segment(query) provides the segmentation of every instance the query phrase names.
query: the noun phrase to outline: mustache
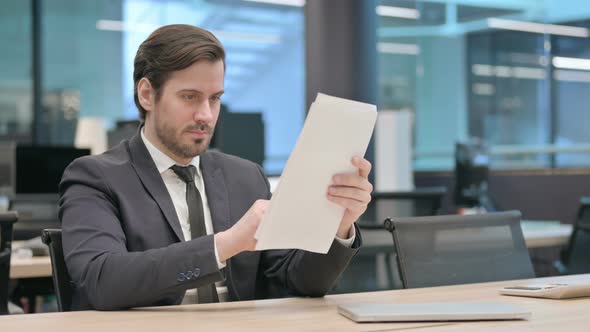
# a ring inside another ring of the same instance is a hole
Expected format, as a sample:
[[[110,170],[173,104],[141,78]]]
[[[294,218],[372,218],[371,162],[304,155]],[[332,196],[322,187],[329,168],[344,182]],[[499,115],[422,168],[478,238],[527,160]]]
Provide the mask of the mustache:
[[[205,131],[209,133],[210,133],[213,131],[213,127],[206,123],[197,123],[199,124],[189,126],[185,128],[185,131]]]

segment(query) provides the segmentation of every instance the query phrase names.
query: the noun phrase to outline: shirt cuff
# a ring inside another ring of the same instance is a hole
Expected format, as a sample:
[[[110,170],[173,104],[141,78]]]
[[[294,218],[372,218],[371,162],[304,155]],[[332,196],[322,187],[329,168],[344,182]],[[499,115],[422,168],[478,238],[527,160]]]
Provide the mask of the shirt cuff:
[[[338,236],[335,237],[336,241],[337,241],[344,246],[348,248],[351,248],[354,242],[356,235],[355,227],[353,226],[351,226],[351,230],[349,232],[348,238],[346,239],[339,238]]]
[[[220,270],[226,267],[226,263],[225,261],[223,262],[220,261],[218,252],[217,247],[215,241],[214,243],[214,250],[216,261],[217,261],[217,265]]]

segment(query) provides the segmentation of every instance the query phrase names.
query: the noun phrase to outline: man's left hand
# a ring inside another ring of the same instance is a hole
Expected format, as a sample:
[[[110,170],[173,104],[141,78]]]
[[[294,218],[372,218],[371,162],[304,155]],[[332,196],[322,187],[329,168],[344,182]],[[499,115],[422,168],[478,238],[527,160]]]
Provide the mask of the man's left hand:
[[[354,157],[351,162],[359,171],[355,173],[341,174],[336,174],[333,178],[332,183],[329,187],[327,196],[329,200],[345,208],[345,213],[338,229],[336,236],[343,239],[349,238],[350,231],[353,224],[365,211],[369,202],[371,201],[371,193],[373,189],[372,185],[368,180],[368,176],[372,167],[369,161],[361,157]]]

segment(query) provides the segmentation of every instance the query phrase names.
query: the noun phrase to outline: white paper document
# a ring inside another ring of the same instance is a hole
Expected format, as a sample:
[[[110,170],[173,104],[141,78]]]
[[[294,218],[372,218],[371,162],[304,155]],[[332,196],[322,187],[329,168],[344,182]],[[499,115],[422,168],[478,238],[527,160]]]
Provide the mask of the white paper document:
[[[349,100],[319,94],[311,107],[300,135],[281,176],[279,185],[274,192],[268,209],[256,233],[257,243],[256,250],[279,249],[300,249],[320,253],[327,253],[335,237],[339,225],[345,210],[327,199],[327,191],[335,174],[359,171],[352,164],[352,156],[364,156],[372,134],[377,116],[376,106]]]

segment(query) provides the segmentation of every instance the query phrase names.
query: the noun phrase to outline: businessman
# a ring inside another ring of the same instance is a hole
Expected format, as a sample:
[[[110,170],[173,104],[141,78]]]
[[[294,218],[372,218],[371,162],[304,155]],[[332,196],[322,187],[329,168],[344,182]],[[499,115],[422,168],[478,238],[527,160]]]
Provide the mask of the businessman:
[[[323,296],[328,292],[361,244],[360,233],[353,223],[366,209],[373,188],[367,179],[371,166],[363,157],[356,157],[350,162],[359,170],[353,174],[335,174],[331,185],[326,190],[326,199],[346,209],[328,254],[319,254],[298,250],[255,251],[255,231],[269,204],[269,186],[260,166],[245,160],[207,149],[218,118],[224,86],[225,52],[219,41],[208,31],[188,25],[171,25],[157,29],[139,46],[134,63],[134,97],[143,123],[135,136],[103,154],[76,159],[65,171],[60,186],[60,216],[63,232],[63,247],[67,267],[74,284],[73,309],[119,310],[131,307],[260,299],[293,296]]]

